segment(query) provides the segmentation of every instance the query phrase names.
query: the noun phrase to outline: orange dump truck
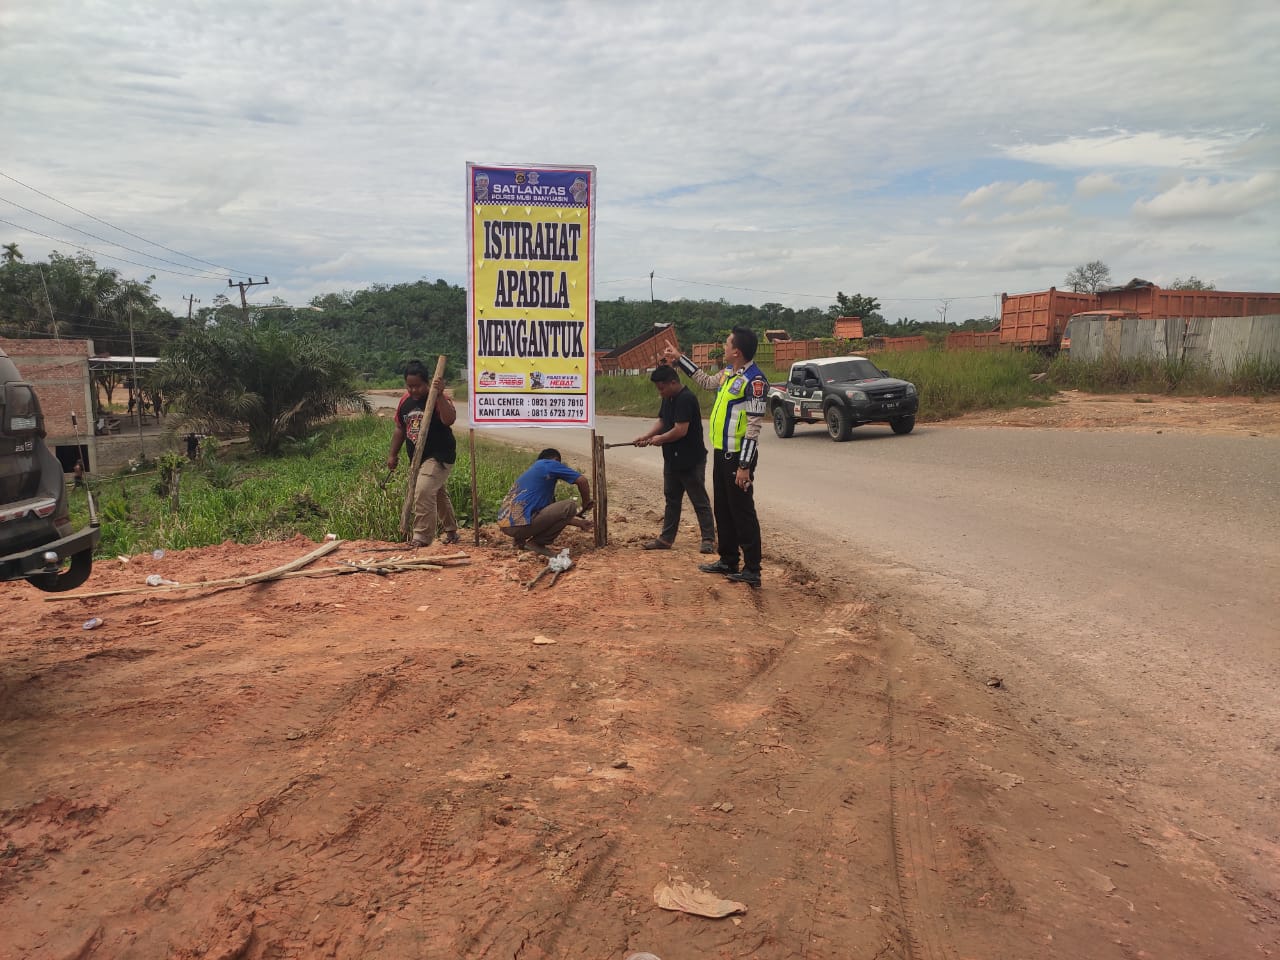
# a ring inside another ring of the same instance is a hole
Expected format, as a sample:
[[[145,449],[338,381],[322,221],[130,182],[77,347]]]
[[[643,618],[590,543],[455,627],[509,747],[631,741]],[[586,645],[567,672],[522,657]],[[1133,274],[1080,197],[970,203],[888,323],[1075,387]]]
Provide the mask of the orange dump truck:
[[[1071,315],[1099,308],[1098,297],[1092,294],[1061,291],[1052,287],[1046,291],[1002,296],[1001,320],[998,341],[1002,345],[1056,350]]]
[[[1120,311],[1146,319],[1261,316],[1280,313],[1280,293],[1254,292],[1236,292],[1213,290],[1167,290],[1148,282],[1135,279],[1125,286],[1101,290],[1097,295],[1096,309]]]

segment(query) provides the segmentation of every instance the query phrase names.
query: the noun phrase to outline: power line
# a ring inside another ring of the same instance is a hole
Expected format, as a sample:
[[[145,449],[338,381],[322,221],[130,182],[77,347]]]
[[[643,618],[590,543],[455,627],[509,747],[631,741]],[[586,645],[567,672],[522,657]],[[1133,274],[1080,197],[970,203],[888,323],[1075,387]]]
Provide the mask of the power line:
[[[145,251],[136,249],[100,236],[83,229],[48,216],[0,195],[0,200],[29,213],[37,216],[64,227],[81,233],[92,238],[151,259],[188,269],[197,269],[186,264],[149,254]],[[211,280],[216,275],[210,275]]]
[[[46,193],[0,170],[0,176],[44,197],[120,232],[184,258],[197,261],[231,274],[246,274],[250,272],[228,267],[187,254],[141,236],[119,227],[105,220],[78,208]]]
[[[211,279],[222,280],[227,278],[208,274],[198,274],[171,270],[131,260],[107,253],[101,252],[75,242],[55,237],[5,219],[0,218],[0,222],[15,228],[76,249],[84,250],[97,256],[115,260],[141,267],[145,269],[197,279]]]

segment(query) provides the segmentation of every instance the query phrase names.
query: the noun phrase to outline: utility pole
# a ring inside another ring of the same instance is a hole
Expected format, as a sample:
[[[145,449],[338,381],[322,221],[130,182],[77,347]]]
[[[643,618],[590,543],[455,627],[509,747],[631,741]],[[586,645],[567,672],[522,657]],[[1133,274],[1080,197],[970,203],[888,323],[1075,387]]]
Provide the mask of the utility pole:
[[[50,314],[51,328],[55,339],[60,341],[60,336],[58,326],[49,295],[42,267],[38,266],[46,301]]]
[[[194,293],[181,298],[188,302],[188,320],[192,320],[192,310],[194,302],[201,302],[201,300],[194,297]]]
[[[242,316],[245,324],[248,325],[248,314],[246,292],[247,289],[258,285],[265,285],[269,283],[269,278],[264,276],[263,281],[253,281],[251,277],[242,282],[238,282],[228,279],[228,287],[239,287],[242,304]]]
[[[139,443],[140,458],[145,459],[145,446],[143,438],[142,419],[142,396],[137,369],[135,339],[134,341],[133,310],[131,304],[127,309],[129,328],[132,367],[133,385],[132,390],[136,398],[136,404],[137,428]]]

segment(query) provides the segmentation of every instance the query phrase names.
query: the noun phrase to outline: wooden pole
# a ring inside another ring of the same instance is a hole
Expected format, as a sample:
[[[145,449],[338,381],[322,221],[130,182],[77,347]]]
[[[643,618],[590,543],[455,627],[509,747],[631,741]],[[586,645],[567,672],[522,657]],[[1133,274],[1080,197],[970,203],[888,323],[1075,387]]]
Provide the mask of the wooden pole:
[[[421,466],[426,439],[438,394],[435,384],[435,380],[443,378],[446,364],[446,356],[439,355],[419,430],[418,440],[414,443],[414,453],[410,467],[408,484],[404,503],[402,509],[400,531],[406,540],[411,538],[417,477]]]
[[[480,531],[479,502],[475,445],[475,428],[470,428],[469,435],[470,481],[474,542],[475,546],[480,546]]]
[[[595,492],[594,531],[596,547],[608,546],[608,509],[607,476],[605,456],[605,442],[603,437],[598,437],[593,430],[592,435],[593,461],[593,480]]]

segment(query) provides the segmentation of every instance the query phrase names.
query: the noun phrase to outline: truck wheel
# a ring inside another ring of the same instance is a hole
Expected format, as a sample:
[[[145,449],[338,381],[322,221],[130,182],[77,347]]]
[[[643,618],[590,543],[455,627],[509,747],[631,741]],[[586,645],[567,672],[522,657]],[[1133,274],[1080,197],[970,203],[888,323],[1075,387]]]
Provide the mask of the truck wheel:
[[[837,442],[844,442],[850,439],[852,430],[848,413],[839,404],[833,404],[826,409],[825,420],[830,437]]]
[[[891,419],[890,424],[892,430],[895,434],[902,435],[911,433],[915,424],[915,415],[910,415]]]
[[[776,405],[773,412],[773,424],[776,435],[780,438],[790,438],[794,435],[795,423],[794,418],[786,408],[781,405]]]
[[[69,566],[61,572],[37,574],[27,578],[32,585],[45,592],[61,592],[74,589],[82,585],[90,576],[92,565],[92,550],[88,550],[72,555]]]

